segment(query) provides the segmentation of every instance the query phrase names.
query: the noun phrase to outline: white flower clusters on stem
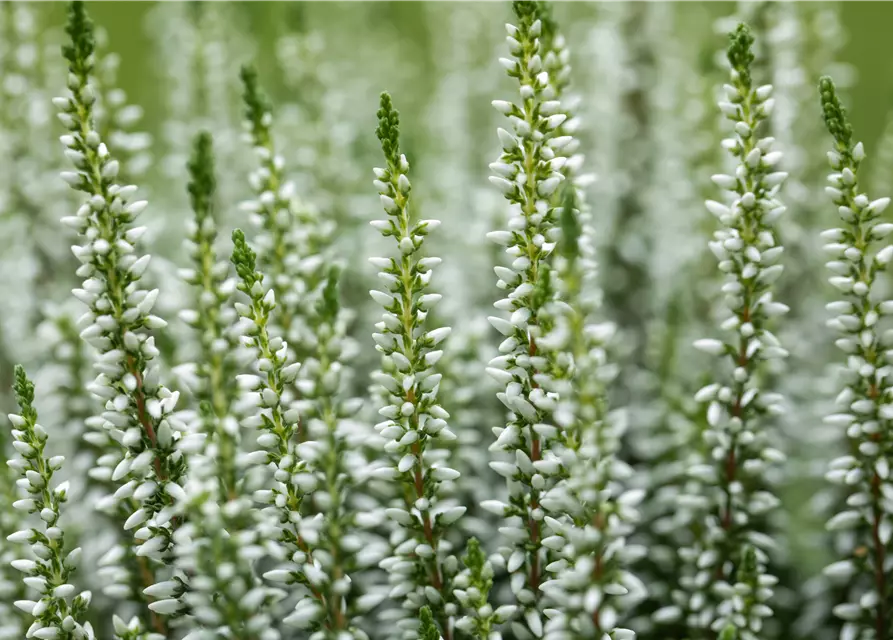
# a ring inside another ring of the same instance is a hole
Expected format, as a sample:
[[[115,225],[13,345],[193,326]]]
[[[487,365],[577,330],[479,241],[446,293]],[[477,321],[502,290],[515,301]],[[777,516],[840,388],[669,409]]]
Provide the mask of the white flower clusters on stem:
[[[361,560],[367,556],[381,558],[374,553],[373,545],[357,531],[357,512],[349,502],[350,495],[359,488],[358,474],[369,464],[361,449],[369,434],[363,429],[358,429],[350,419],[361,408],[362,400],[358,398],[345,398],[348,368],[346,361],[353,347],[346,334],[347,322],[339,301],[339,270],[331,266],[328,278],[316,306],[315,313],[309,320],[316,342],[314,352],[304,361],[297,384],[301,397],[297,405],[301,408],[307,440],[303,453],[316,471],[318,488],[312,496],[312,506],[322,516],[313,519],[320,541],[317,557],[326,576],[328,617],[332,632],[351,632],[351,637],[366,638],[365,634],[353,626],[351,615],[366,608],[358,606],[357,597],[363,595],[353,582],[350,573],[360,568]]]
[[[500,356],[491,361],[486,371],[506,389],[497,395],[511,413],[506,427],[496,429],[497,439],[490,450],[509,452],[513,460],[491,462],[491,468],[509,480],[509,505],[491,501],[486,507],[507,519],[501,531],[509,544],[500,549],[507,562],[513,592],[525,611],[525,624],[516,623],[520,633],[542,635],[542,621],[538,605],[546,560],[541,495],[563,468],[559,460],[548,451],[561,437],[550,416],[556,405],[556,378],[566,374],[567,364],[559,365],[557,355],[564,341],[560,335],[550,335],[553,312],[545,307],[554,297],[555,285],[549,263],[560,230],[556,224],[556,210],[549,201],[564,177],[559,171],[567,159],[555,154],[573,139],[569,136],[556,136],[556,130],[566,119],[542,64],[539,39],[543,28],[536,2],[515,2],[518,26],[507,25],[508,41],[513,58],[501,60],[509,75],[519,81],[521,104],[494,100],[494,106],[509,118],[515,134],[499,128],[498,132],[504,150],[498,161],[490,165],[495,174],[490,179],[512,204],[508,230],[490,232],[487,238],[503,246],[512,259],[511,268],[496,266],[497,286],[509,293],[494,306],[511,314],[509,319],[490,316],[489,321],[506,339],[499,345]]]
[[[225,261],[218,261],[214,246],[217,235],[217,226],[213,212],[216,183],[211,135],[203,132],[195,138],[193,154],[188,165],[191,179],[188,188],[195,219],[190,222],[191,237],[187,242],[195,267],[180,271],[184,280],[196,288],[194,307],[180,311],[180,318],[199,332],[200,350],[196,363],[187,365],[195,384],[203,428],[213,446],[221,484],[227,497],[235,497],[237,479],[236,458],[239,442],[239,424],[232,414],[237,393],[234,387],[238,341],[234,328],[236,314],[231,302],[236,282],[228,277],[229,264]]]
[[[890,364],[893,360],[889,332],[881,333],[882,318],[893,313],[893,300],[879,300],[879,277],[893,258],[893,247],[883,240],[893,231],[893,224],[878,221],[890,202],[890,197],[871,201],[860,191],[859,174],[865,155],[862,143],[853,143],[851,126],[830,78],[824,77],[819,84],[825,122],[836,143],[828,155],[832,170],[826,191],[837,208],[844,227],[824,231],[825,249],[833,258],[826,266],[836,275],[828,279],[842,297],[827,306],[836,316],[827,323],[842,336],[835,343],[846,355],[846,366],[841,375],[844,388],[835,400],[841,411],[825,418],[827,423],[845,429],[852,453],[832,460],[826,478],[847,491],[846,509],[833,516],[826,527],[833,532],[852,531],[847,557],[827,567],[825,573],[835,579],[852,580],[849,602],[834,607],[834,613],[845,622],[844,636],[880,640],[893,634],[893,588],[890,577],[891,539],[893,535],[893,483],[890,476],[891,432],[893,425],[893,387]]]
[[[618,627],[620,613],[645,597],[645,586],[628,568],[645,554],[645,548],[627,541],[639,519],[637,507],[645,495],[642,489],[628,489],[624,484],[633,474],[632,468],[617,457],[626,423],[621,414],[607,412],[606,385],[617,371],[607,363],[606,344],[613,333],[613,325],[595,321],[599,297],[590,225],[580,226],[578,220],[589,217],[574,209],[574,188],[571,182],[561,210],[562,236],[555,266],[570,308],[557,324],[566,324],[565,341],[573,360],[573,384],[565,379],[554,419],[564,428],[562,443],[553,447],[567,470],[560,481],[542,495],[540,502],[545,509],[546,536],[542,543],[554,554],[546,569],[551,578],[540,586],[552,608],[547,610],[546,637],[565,637],[560,634],[580,634],[585,637],[621,639],[635,637],[631,630]],[[596,290],[584,293],[584,285]]]
[[[243,419],[242,425],[261,431],[256,443],[261,447],[244,457],[247,463],[269,468],[273,472],[272,487],[256,491],[254,497],[276,515],[280,524],[279,539],[290,561],[287,565],[264,574],[269,579],[287,584],[302,584],[313,597],[301,599],[296,608],[284,621],[302,628],[314,627],[329,614],[326,592],[327,577],[312,554],[318,538],[316,529],[307,525],[302,517],[304,499],[316,489],[317,479],[301,453],[312,443],[298,443],[299,413],[296,407],[287,405],[283,397],[287,386],[297,378],[299,363],[289,362],[288,345],[281,337],[271,337],[269,329],[270,317],[276,306],[274,290],[263,287],[263,275],[256,270],[256,255],[246,242],[243,232],[237,229],[233,233],[234,248],[232,257],[240,282],[237,288],[249,298],[249,304],[236,303],[236,310],[241,317],[240,328],[245,343],[254,349],[257,374],[245,374],[238,376],[240,387],[255,395],[258,412]]]
[[[269,275],[271,288],[275,291],[280,308],[275,320],[280,324],[283,338],[288,341],[302,363],[312,349],[314,337],[307,318],[313,316],[313,304],[326,280],[327,266],[321,251],[329,244],[330,225],[323,224],[318,215],[297,199],[295,182],[286,179],[284,158],[276,152],[271,128],[273,121],[271,104],[259,85],[256,71],[250,67],[243,67],[241,74],[244,89],[243,100],[249,137],[261,165],[250,176],[251,186],[257,198],[242,205],[249,211],[262,230],[256,238],[263,270]]]
[[[64,482],[52,488],[53,473],[62,467],[64,459],[61,455],[45,459],[45,448],[48,437],[43,427],[37,423],[37,412],[33,405],[34,387],[21,366],[16,366],[14,389],[20,413],[8,415],[13,427],[13,446],[19,456],[6,463],[20,474],[20,478],[16,483],[27,496],[13,503],[13,508],[30,514],[37,514],[42,522],[41,526],[17,531],[9,536],[11,542],[28,544],[35,559],[16,559],[11,562],[12,567],[25,575],[24,584],[41,595],[38,600],[19,600],[14,603],[16,607],[34,618],[25,637],[43,640],[78,640],[95,638],[92,628],[85,620],[91,597],[90,592],[82,592],[75,596],[76,588],[70,581],[71,575],[78,565],[81,548],[65,551],[64,532],[59,523],[62,505],[67,499],[69,484]]]
[[[158,367],[152,361],[160,354],[149,331],[167,326],[162,319],[151,314],[159,291],[140,288],[140,280],[151,257],[137,255],[136,244],[146,228],[129,226],[146,205],[145,201],[129,202],[138,188],[116,184],[119,163],[113,159],[94,126],[92,111],[96,93],[90,82],[94,53],[93,27],[81,2],[71,4],[67,30],[72,42],[62,50],[69,63],[68,85],[70,96],[55,99],[60,119],[70,132],[61,139],[76,170],[61,174],[68,184],[90,196],[74,216],[63,218],[63,223],[78,231],[82,243],[72,248],[81,265],[76,273],[84,279],[83,288],[74,290],[75,296],[90,308],[82,318],[81,337],[98,350],[95,367],[100,373],[89,389],[106,403],[100,418],[114,440],[124,447],[124,455],[110,476],[113,482],[125,481],[114,499],[133,502],[135,506],[123,525],[126,530],[135,529],[136,556],[162,561],[169,551],[171,535],[176,525],[173,500],[183,490],[180,485],[187,466],[184,454],[202,448],[203,434],[183,435],[187,427],[172,416],[180,394],[167,390],[159,381]],[[166,623],[157,617],[153,626],[162,634]],[[147,576],[152,576],[148,566],[143,564]]]
[[[221,492],[223,488],[215,476],[217,467],[215,458],[194,456],[191,460],[190,475],[185,487],[186,499],[180,504],[183,509],[198,516],[184,523],[174,534],[175,564],[178,570],[190,576],[190,588],[182,599],[189,608],[191,620],[198,623],[183,640],[212,640],[222,637],[234,637],[249,640],[279,640],[281,635],[275,624],[272,606],[286,596],[285,590],[264,585],[254,568],[258,561],[267,556],[276,534],[272,526],[264,524],[250,497],[245,495],[227,499]],[[153,594],[163,598],[179,589],[178,581],[172,580],[153,586]]]
[[[709,245],[725,277],[723,302],[731,313],[721,326],[732,335],[726,340],[708,339],[697,340],[694,347],[720,359],[731,372],[697,392],[696,401],[705,404],[708,427],[703,434],[705,448],[709,451],[709,461],[688,470],[690,475],[701,481],[707,499],[700,548],[681,550],[696,569],[688,606],[692,631],[707,627],[718,633],[731,626],[742,640],[757,640],[771,610],[766,603],[777,580],[767,572],[768,552],[773,546],[768,520],[780,504],[770,487],[772,467],[784,460],[783,454],[772,446],[771,416],[782,413],[781,397],[766,386],[766,362],[788,355],[768,328],[774,318],[787,312],[789,307],[773,300],[772,284],[783,271],[778,261],[782,251],[774,225],[785,209],[776,196],[787,174],[775,169],[783,153],[772,150],[773,138],[759,138],[759,129],[772,112],[771,85],[753,87],[751,74],[753,36],[743,23],[731,34],[728,52],[732,80],[724,88],[726,99],[718,104],[733,125],[734,135],[722,144],[738,162],[733,175],[714,175],[713,181],[734,196],[730,205],[708,200],[707,207],[723,225]],[[741,594],[746,585],[745,577],[756,581],[758,605],[748,606]],[[746,554],[753,553],[753,566],[744,570]]]
[[[562,234],[553,260],[557,278],[555,284],[560,302],[549,302],[544,309],[554,309],[554,328],[539,341],[540,348],[547,344],[573,362],[556,388],[560,399],[553,418],[563,428],[560,444],[552,445],[567,471],[560,480],[543,494],[540,502],[546,510],[544,544],[550,551],[553,560],[545,567],[550,577],[541,585],[549,606],[544,632],[547,638],[573,636],[622,639],[634,637],[632,630],[617,627],[621,611],[644,597],[645,587],[627,568],[646,551],[640,546],[626,543],[639,517],[637,506],[645,494],[640,490],[627,490],[624,483],[634,471],[616,456],[625,427],[621,414],[608,414],[606,387],[616,374],[616,368],[608,364],[606,346],[614,332],[613,324],[597,321],[602,295],[599,283],[590,208],[585,204],[584,189],[592,177],[579,174],[584,158],[576,152],[580,142],[574,138],[555,152],[567,160],[559,168],[566,185],[552,197]],[[572,116],[565,93],[570,73],[568,49],[548,11],[540,7],[543,24],[544,64],[549,73],[553,97],[562,99],[562,111],[568,118],[556,130],[557,135],[570,135],[580,122]]]
[[[399,118],[388,93],[381,94],[378,133],[387,167],[375,169],[375,182],[387,219],[371,222],[384,236],[393,238],[399,251],[396,257],[371,258],[386,286],[384,291],[371,291],[371,297],[386,310],[373,335],[377,348],[393,366],[390,373],[380,373],[376,378],[386,395],[387,404],[378,411],[386,419],[375,427],[385,440],[385,450],[393,463],[377,472],[382,478],[395,480],[404,499],[401,505],[386,509],[385,515],[398,525],[394,553],[380,564],[389,572],[392,589],[389,597],[404,600],[404,607],[416,613],[423,605],[430,605],[445,640],[452,639],[451,617],[457,613],[451,586],[459,564],[444,533],[464,514],[466,508],[442,503],[442,483],[456,481],[460,472],[443,465],[433,465],[430,459],[439,441],[454,441],[456,436],[447,426],[448,413],[437,403],[441,376],[434,368],[443,353],[438,347],[451,331],[447,326],[428,330],[424,324],[429,311],[442,296],[427,292],[433,268],[441,262],[439,258],[420,256],[425,236],[440,224],[435,220],[412,221],[409,209],[410,182],[407,175],[409,163],[399,149]],[[398,622],[406,638],[416,638],[416,617]]]

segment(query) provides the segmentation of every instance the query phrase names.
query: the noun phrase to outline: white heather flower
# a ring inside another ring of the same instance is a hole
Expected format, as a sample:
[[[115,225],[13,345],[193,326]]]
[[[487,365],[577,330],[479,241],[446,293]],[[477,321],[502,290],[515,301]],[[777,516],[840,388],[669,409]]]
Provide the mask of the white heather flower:
[[[509,479],[510,503],[504,511],[503,544],[500,549],[511,575],[513,592],[524,613],[514,624],[534,636],[541,635],[543,623],[539,601],[549,552],[543,545],[543,508],[540,501],[544,487],[553,483],[558,470],[538,470],[536,465],[551,458],[551,448],[557,441],[557,429],[541,431],[534,428],[535,424],[551,425],[560,385],[553,372],[567,368],[556,361],[568,340],[563,331],[548,331],[560,309],[547,308],[556,295],[558,276],[552,272],[550,258],[555,246],[557,226],[556,211],[549,199],[564,177],[549,164],[558,151],[572,146],[570,136],[561,136],[558,124],[540,111],[540,105],[548,102],[547,112],[553,113],[561,107],[553,103],[556,90],[543,66],[541,9],[534,3],[514,3],[519,25],[507,28],[521,47],[508,43],[514,57],[506,65],[509,76],[519,81],[522,100],[511,109],[512,133],[500,130],[503,152],[497,164],[515,166],[518,172],[535,170],[522,181],[510,182],[499,175],[491,178],[513,207],[507,230],[489,237],[506,246],[505,253],[512,258],[510,280],[500,276],[499,286],[507,291],[505,307],[511,318],[490,317],[491,324],[511,342],[497,368],[490,364],[505,388],[497,396],[511,413],[506,429],[513,435],[511,440],[499,439],[492,449],[511,454],[511,462],[499,460],[490,463],[493,470]]]
[[[241,422],[246,427],[252,427],[261,434],[255,438],[260,448],[245,456],[244,462],[271,470],[272,476],[265,490],[254,495],[277,517],[279,531],[278,540],[287,556],[302,559],[291,565],[292,582],[306,584],[309,579],[308,571],[314,571],[313,549],[315,538],[308,539],[302,509],[303,501],[316,487],[311,465],[301,453],[300,448],[311,443],[300,438],[301,428],[298,409],[283,400],[286,385],[290,383],[290,372],[296,372],[290,359],[287,343],[279,337],[272,337],[268,327],[270,317],[276,306],[275,296],[263,284],[264,276],[256,270],[255,252],[249,247],[241,230],[237,229],[232,234],[234,247],[231,259],[240,280],[238,289],[249,298],[249,303],[237,307],[239,313],[249,324],[242,341],[254,350],[256,375],[242,376],[247,391],[253,393],[256,401],[254,412]],[[311,587],[318,598],[319,592]]]
[[[331,221],[326,221],[311,207],[299,199],[296,185],[287,176],[284,160],[276,146],[271,128],[273,120],[271,104],[259,84],[256,71],[246,65],[241,71],[246,122],[250,140],[259,164],[249,177],[256,198],[242,205],[251,213],[252,221],[260,228],[256,238],[261,268],[269,277],[269,286],[276,293],[279,309],[273,327],[289,343],[297,361],[303,361],[314,349],[316,341],[312,324],[315,307],[326,281],[330,260],[323,253],[330,248],[334,228]]]
[[[91,597],[90,592],[82,592],[75,596],[76,589],[70,582],[80,550],[65,551],[64,532],[59,525],[61,506],[68,498],[68,483],[64,482],[53,488],[53,474],[62,466],[62,459],[46,459],[44,451],[48,438],[46,431],[37,422],[37,413],[34,407],[34,386],[21,366],[16,366],[14,388],[20,413],[9,415],[13,426],[12,435],[21,458],[9,461],[9,466],[20,469],[21,478],[17,483],[29,497],[13,505],[36,516],[33,520],[40,525],[13,534],[14,538],[30,545],[35,560],[15,560],[10,564],[23,574],[25,584],[39,592],[39,600],[18,600],[14,605],[34,619],[27,635],[40,638],[58,638],[64,633],[71,637],[91,639],[95,637],[89,623],[85,620]]]
[[[119,462],[110,480],[136,483],[144,490],[124,505],[131,513],[122,515],[131,522],[137,517],[147,524],[134,530],[135,544],[142,545],[154,538],[161,542],[153,542],[145,574],[150,576],[169,550],[171,535],[176,523],[169,515],[173,501],[169,493],[162,491],[164,484],[181,482],[187,464],[183,453],[175,446],[187,427],[172,415],[180,395],[167,389],[160,383],[156,359],[160,352],[150,331],[165,326],[165,322],[151,313],[159,291],[142,289],[139,280],[149,262],[149,255],[139,256],[136,239],[131,233],[133,221],[145,207],[145,201],[132,201],[137,188],[117,183],[118,166],[95,127],[93,108],[97,94],[91,82],[94,56],[93,26],[81,3],[73,3],[70,8],[68,32],[73,41],[62,49],[69,66],[68,97],[57,101],[60,119],[70,133],[62,138],[67,150],[79,155],[73,160],[76,171],[66,173],[70,185],[87,196],[75,215],[84,221],[73,252],[81,264],[76,273],[84,279],[81,298],[90,309],[81,318],[81,337],[98,351],[94,366],[99,373],[89,390],[105,401],[105,411],[97,417],[123,446],[124,459]]]
[[[435,364],[443,352],[435,349],[448,334],[448,329],[427,327],[426,314],[416,302],[426,294],[432,271],[420,254],[425,238],[434,225],[429,221],[413,221],[409,211],[410,184],[408,177],[409,162],[399,151],[399,117],[387,93],[382,93],[378,115],[379,125],[376,131],[386,160],[386,167],[375,170],[378,186],[390,224],[381,231],[384,236],[393,236],[398,249],[381,273],[390,276],[389,294],[379,296],[385,314],[375,328],[382,336],[376,347],[384,356],[385,364],[394,366],[380,376],[386,405],[378,412],[386,419],[375,427],[382,436],[403,498],[384,513],[399,526],[394,533],[394,555],[382,561],[381,566],[388,571],[392,588],[390,596],[403,602],[403,607],[414,612],[427,605],[431,607],[444,640],[452,640],[452,617],[457,611],[451,585],[459,566],[446,534],[465,508],[442,503],[441,485],[450,473],[435,473],[430,463],[440,444],[457,438],[446,424],[450,416],[438,403],[439,378]],[[415,615],[401,621],[402,638],[416,638]]]
[[[606,386],[617,372],[607,359],[606,344],[613,336],[613,325],[598,322],[602,297],[594,244],[594,231],[584,193],[587,177],[579,174],[584,158],[576,153],[558,167],[566,181],[566,188],[554,198],[562,231],[554,261],[562,304],[547,304],[540,314],[552,329],[536,343],[541,351],[557,350],[556,361],[571,355],[574,365],[571,378],[562,382],[553,418],[562,429],[564,446],[554,446],[556,458],[541,461],[532,480],[534,487],[546,487],[544,473],[554,472],[561,466],[567,470],[567,476],[546,490],[540,501],[546,512],[543,545],[549,550],[548,579],[541,586],[550,613],[544,625],[544,638],[558,638],[577,633],[594,637],[619,637],[627,631],[617,626],[622,614],[645,597],[645,586],[628,569],[642,555],[643,547],[627,544],[627,539],[639,517],[637,507],[645,492],[627,489],[631,468],[616,457],[625,427],[624,413],[607,414]],[[543,37],[545,60],[556,99],[547,103],[550,110],[558,108],[569,78],[569,53],[555,23],[544,13]],[[533,428],[543,437],[557,432],[556,427],[537,423]],[[562,124],[560,134],[573,131]],[[576,122],[568,110],[568,121]]]
[[[784,176],[774,170],[782,152],[772,150],[772,138],[759,138],[768,113],[764,107],[771,94],[771,87],[754,87],[751,74],[753,36],[743,23],[731,36],[727,57],[732,71],[725,95],[732,107],[724,107],[734,133],[725,146],[737,160],[735,184],[721,184],[732,193],[729,204],[710,202],[706,205],[722,224],[710,246],[725,276],[723,303],[731,315],[721,326],[730,333],[726,340],[702,339],[694,343],[696,349],[721,359],[724,372],[714,386],[697,394],[697,399],[706,405],[708,428],[703,435],[703,449],[711,451],[710,459],[689,468],[689,476],[698,482],[693,486],[711,507],[700,514],[702,533],[690,547],[679,550],[687,570],[698,575],[711,574],[705,584],[690,584],[685,575],[679,579],[680,588],[707,596],[704,604],[696,609],[693,605],[686,620],[693,635],[705,630],[722,631],[731,619],[740,633],[758,634],[771,611],[765,604],[736,619],[738,584],[731,584],[732,576],[739,583],[776,580],[766,573],[769,534],[757,518],[777,508],[779,500],[772,495],[769,480],[770,458],[766,455],[774,436],[766,416],[780,411],[780,397],[765,386],[760,377],[768,360],[786,354],[768,327],[772,318],[788,311],[786,306],[773,301],[770,284],[778,273],[763,277],[767,269],[781,270],[776,260],[780,253],[774,212],[784,208],[776,196]],[[702,450],[702,444],[692,443],[695,450]]]
[[[825,123],[834,140],[831,162],[833,171],[829,176],[833,204],[838,208],[844,226],[834,234],[842,249],[841,270],[854,283],[842,292],[832,309],[840,314],[832,325],[842,337],[836,342],[847,354],[850,371],[842,379],[845,387],[837,402],[844,401],[845,413],[829,416],[825,423],[845,427],[852,455],[833,460],[826,478],[846,489],[848,509],[835,514],[827,524],[828,531],[854,530],[841,547],[846,559],[853,558],[857,548],[865,550],[854,569],[865,577],[849,594],[850,601],[834,607],[834,613],[845,622],[853,637],[889,635],[893,629],[890,610],[888,558],[893,550],[891,543],[891,483],[889,463],[893,442],[890,437],[892,413],[889,408],[893,392],[889,372],[890,352],[879,317],[890,304],[879,298],[874,286],[879,276],[887,268],[889,244],[875,237],[874,230],[881,226],[880,215],[889,202],[889,198],[872,201],[859,189],[860,170],[865,154],[862,143],[853,143],[851,126],[830,77],[822,77],[819,87]],[[840,573],[838,561],[826,570]]]
[[[239,343],[235,328],[237,316],[232,299],[236,283],[228,277],[229,262],[218,260],[214,245],[217,235],[217,224],[213,215],[216,185],[212,137],[207,133],[201,133],[195,138],[193,154],[188,164],[190,179],[188,189],[195,219],[190,222],[190,239],[186,242],[195,268],[186,270],[186,281],[195,288],[194,307],[181,312],[179,317],[197,331],[201,347],[195,363],[187,367],[194,380],[193,389],[199,403],[204,432],[210,441],[218,467],[219,479],[225,493],[232,494],[236,491],[237,475],[235,460],[239,445],[239,435],[234,414],[237,395],[235,373],[238,367]]]

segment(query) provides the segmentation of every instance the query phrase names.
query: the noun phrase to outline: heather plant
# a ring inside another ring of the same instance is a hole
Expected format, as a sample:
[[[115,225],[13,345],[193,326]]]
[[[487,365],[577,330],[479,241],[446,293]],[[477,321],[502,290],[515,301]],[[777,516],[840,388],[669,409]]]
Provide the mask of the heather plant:
[[[845,52],[838,8],[748,4],[722,19],[668,4],[622,3],[600,6],[518,1],[503,32],[497,20],[509,7],[355,4],[342,22],[324,19],[332,2],[293,6],[164,4],[147,11],[146,61],[165,77],[151,98],[130,80],[135,61],[114,51],[120,31],[95,26],[82,1],[69,4],[64,34],[39,5],[7,3],[0,7],[0,157],[0,265],[0,402],[10,414],[0,440],[0,635],[1,639],[236,640],[878,640],[891,637],[890,347],[887,200],[866,196],[865,153],[830,78],[819,81],[820,114],[800,108],[816,100],[807,83]],[[701,22],[731,33],[723,56],[715,39],[678,36]],[[832,137],[827,188],[813,184],[828,141],[814,135],[823,120]],[[822,242],[832,287],[814,286]],[[841,222],[829,227],[819,199],[831,199]],[[64,130],[57,141],[47,128],[53,109]],[[886,150],[870,180],[883,188]],[[422,25],[431,42],[409,38]],[[837,67],[844,93],[853,80]],[[69,163],[53,185],[45,177]]]
[[[787,174],[776,170],[783,154],[772,149],[774,138],[762,136],[762,124],[772,113],[771,85],[755,86],[751,73],[753,37],[747,27],[741,24],[732,35],[728,53],[732,81],[723,88],[727,98],[718,105],[733,125],[734,137],[722,141],[725,148],[738,160],[733,175],[715,174],[712,181],[735,196],[729,205],[709,199],[707,206],[723,227],[708,245],[726,278],[721,290],[730,313],[720,327],[735,336],[726,340],[707,338],[695,342],[696,349],[729,360],[733,371],[696,392],[696,400],[707,405],[702,464],[692,465],[687,471],[702,486],[699,534],[692,546],[679,551],[696,568],[679,583],[693,592],[688,603],[689,626],[719,632],[730,626],[743,638],[757,637],[771,611],[767,605],[777,580],[767,569],[772,535],[766,526],[779,502],[771,487],[771,466],[784,460],[783,454],[772,446],[771,416],[782,413],[781,396],[767,387],[772,377],[767,365],[787,354],[771,330],[773,319],[788,312],[787,306],[774,300],[772,285],[784,271],[779,259],[783,252],[774,225],[785,209],[776,196]],[[747,588],[752,592],[743,602],[735,597]]]
[[[888,383],[889,373],[886,357],[887,334],[882,332],[883,318],[891,309],[878,280],[893,256],[893,248],[882,240],[893,230],[893,225],[878,220],[890,201],[889,197],[870,201],[859,185],[859,169],[866,156],[862,142],[854,142],[852,128],[832,81],[827,75],[819,83],[823,116],[834,143],[827,157],[832,170],[825,191],[837,208],[843,227],[823,231],[824,249],[834,259],[825,264],[835,275],[828,279],[840,297],[826,307],[836,315],[829,320],[829,326],[842,336],[834,344],[847,355],[845,370],[839,375],[843,388],[835,400],[837,412],[826,417],[826,422],[844,430],[851,445],[849,454],[831,460],[826,479],[845,488],[847,504],[828,521],[827,528],[833,532],[853,532],[841,545],[842,559],[826,568],[825,573],[836,580],[851,580],[847,601],[834,607],[834,613],[845,622],[843,633],[859,638],[880,638],[890,635],[890,587],[888,583],[888,561],[893,524],[890,520],[887,485],[889,472],[887,423],[890,419]]]

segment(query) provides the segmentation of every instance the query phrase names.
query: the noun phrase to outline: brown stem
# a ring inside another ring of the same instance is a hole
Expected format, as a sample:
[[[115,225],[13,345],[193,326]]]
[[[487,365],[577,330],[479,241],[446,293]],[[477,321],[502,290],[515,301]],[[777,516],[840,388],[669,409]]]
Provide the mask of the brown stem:
[[[130,372],[136,379],[136,388],[134,392],[137,408],[138,420],[143,427],[150,441],[152,447],[155,448],[157,444],[157,436],[145,408],[145,393],[143,387],[143,379],[140,371],[132,357],[128,357],[128,368]],[[167,479],[166,474],[163,469],[160,457],[156,456],[154,462],[154,466],[158,479],[163,481]]]
[[[413,485],[418,499],[424,498],[424,478],[422,470],[422,451],[421,442],[417,441],[411,445],[411,450],[417,461],[413,477]],[[429,546],[436,552],[437,546],[429,513],[427,509],[422,511],[423,530],[425,538]],[[443,593],[443,581],[436,557],[431,562],[431,579],[432,585],[438,592]],[[447,616],[442,616],[441,624],[443,640],[453,640]],[[415,404],[416,398],[414,391],[411,388],[406,395],[406,400]],[[414,415],[413,420],[417,420]]]
[[[146,557],[137,557],[136,559],[144,587],[147,588],[155,584],[155,579],[154,574],[148,565]],[[152,628],[158,633],[167,636],[167,628],[165,619],[160,615],[150,609],[149,613]],[[149,598],[150,602],[154,599]]]

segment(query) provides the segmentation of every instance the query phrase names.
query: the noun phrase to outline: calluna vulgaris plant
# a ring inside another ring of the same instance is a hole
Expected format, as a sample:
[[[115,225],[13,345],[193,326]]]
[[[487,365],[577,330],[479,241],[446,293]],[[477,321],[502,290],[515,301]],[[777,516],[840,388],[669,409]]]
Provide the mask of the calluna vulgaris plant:
[[[0,399],[11,411],[0,445],[8,461],[0,474],[0,638],[159,640],[771,640],[886,640],[893,637],[892,343],[887,198],[872,201],[863,193],[865,149],[854,133],[831,79],[820,80],[821,111],[832,138],[828,194],[841,225],[819,233],[819,212],[789,222],[815,195],[814,142],[795,139],[821,122],[789,128],[792,106],[808,100],[781,83],[810,65],[777,39],[800,11],[753,10],[754,30],[741,23],[730,35],[717,112],[707,110],[700,81],[679,90],[650,76],[706,58],[660,23],[674,9],[625,4],[595,15],[597,44],[573,45],[546,2],[515,2],[500,63],[509,76],[491,113],[473,101],[495,77],[475,56],[493,43],[472,41],[458,18],[436,43],[468,49],[435,65],[451,74],[418,110],[392,57],[404,55],[375,10],[363,15],[376,50],[370,73],[335,66],[304,5],[279,10],[274,46],[287,77],[278,83],[235,19],[245,7],[161,6],[152,9],[153,37],[175,88],[163,97],[167,149],[156,152],[153,136],[134,130],[142,111],[127,101],[119,62],[79,1],[69,5],[62,62],[42,52],[55,36],[38,33],[31,5],[0,6],[0,149],[12,167],[0,179],[0,230],[23,241],[0,254],[4,273],[28,267],[27,278],[2,288],[6,297],[29,295],[0,326]],[[783,276],[822,240],[833,291],[806,292]],[[41,124],[53,107],[65,130],[61,139],[70,193],[44,187],[41,176],[62,161]],[[446,152],[419,133],[464,72],[477,75],[462,92],[462,114],[431,126]],[[671,233],[677,254],[656,262],[662,223],[673,214],[713,235],[703,252],[703,235]],[[625,319],[624,287],[640,285],[661,264],[683,265],[679,274],[653,273],[647,308]],[[626,156],[603,118],[623,113],[647,138]],[[487,192],[471,184],[488,139],[499,146]],[[804,306],[829,293],[829,336],[812,330]],[[597,98],[576,68],[629,83]],[[389,92],[381,93],[377,112],[357,105],[386,81],[405,106],[401,117]],[[822,442],[806,453],[810,416],[823,414]],[[590,162],[611,167],[609,184],[591,190]],[[825,376],[805,363],[838,364],[836,399]],[[629,274],[625,284],[603,281],[600,261]],[[460,173],[443,177],[444,157],[467,156]],[[803,531],[801,503],[828,526]],[[496,277],[455,278],[490,260]],[[372,168],[378,215],[368,188],[352,178]],[[641,159],[658,148],[662,165],[653,177]],[[489,231],[463,244],[484,211]],[[276,105],[279,85],[307,93]],[[66,93],[49,101],[42,86],[65,82]],[[171,213],[150,213],[140,188]],[[185,238],[182,256],[167,247],[174,236]],[[253,54],[239,72],[223,63]],[[493,300],[493,315],[474,307],[478,300]],[[423,12],[433,30],[443,12]],[[821,468],[830,486],[809,484]],[[65,210],[52,232],[42,225]],[[168,158],[159,174],[150,158]],[[461,15],[490,16],[485,6]],[[479,261],[462,260],[485,245]],[[56,293],[72,285],[74,301]]]

